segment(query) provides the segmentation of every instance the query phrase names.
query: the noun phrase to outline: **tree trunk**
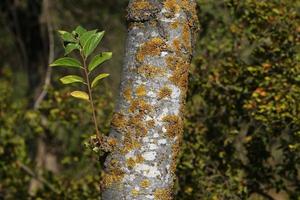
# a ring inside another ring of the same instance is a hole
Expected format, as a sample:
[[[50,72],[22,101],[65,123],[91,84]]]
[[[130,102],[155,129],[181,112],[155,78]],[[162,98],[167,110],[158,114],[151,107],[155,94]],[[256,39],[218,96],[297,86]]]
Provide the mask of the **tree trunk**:
[[[121,83],[120,94],[112,122],[110,137],[115,139],[116,143],[115,147],[105,161],[105,171],[102,177],[102,199],[107,200],[123,200],[172,199],[172,188],[175,176],[176,162],[182,137],[183,121],[183,109],[187,89],[188,71],[191,61],[194,36],[198,27],[198,22],[195,9],[196,5],[193,0],[130,0],[127,18],[129,25],[125,59]]]

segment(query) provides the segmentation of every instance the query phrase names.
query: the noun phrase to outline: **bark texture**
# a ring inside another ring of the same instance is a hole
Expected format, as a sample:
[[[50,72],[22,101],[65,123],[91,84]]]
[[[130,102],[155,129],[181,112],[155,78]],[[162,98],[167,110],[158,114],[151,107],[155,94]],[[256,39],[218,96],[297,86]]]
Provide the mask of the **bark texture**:
[[[121,83],[120,94],[112,122],[112,129],[110,135],[110,142],[114,146],[113,150],[106,160],[105,165],[105,171],[102,177],[102,199],[107,200],[165,200],[172,199],[172,188],[175,176],[176,162],[182,137],[183,119],[183,107],[187,90],[188,72],[192,56],[192,50],[195,33],[198,27],[198,22],[195,9],[196,5],[193,0],[131,0],[128,7],[127,19],[129,23],[125,58]]]

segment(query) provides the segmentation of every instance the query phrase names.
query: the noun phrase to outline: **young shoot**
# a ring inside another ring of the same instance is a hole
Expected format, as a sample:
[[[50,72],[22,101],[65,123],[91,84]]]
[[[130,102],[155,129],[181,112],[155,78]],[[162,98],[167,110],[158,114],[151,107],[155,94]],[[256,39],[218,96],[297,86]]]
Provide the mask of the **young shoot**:
[[[101,66],[101,64],[108,60],[112,58],[112,52],[102,52],[98,54],[91,58],[90,56],[95,50],[101,41],[104,35],[104,31],[100,32],[96,30],[91,30],[89,31],[80,26],[78,26],[75,30],[71,32],[63,31],[58,31],[62,40],[63,40],[65,52],[64,56],[54,61],[50,66],[53,67],[61,67],[72,68],[83,71],[81,76],[75,75],[67,75],[59,79],[64,84],[80,83],[84,85],[86,89],[84,91],[80,90],[71,91],[70,95],[75,98],[89,102],[92,112],[92,117],[95,128],[96,136],[100,142],[101,137],[97,122],[96,113],[93,100],[92,90],[99,82],[101,80],[109,76],[109,74],[105,73],[95,74],[97,68]],[[80,60],[70,56],[72,52],[80,54]]]

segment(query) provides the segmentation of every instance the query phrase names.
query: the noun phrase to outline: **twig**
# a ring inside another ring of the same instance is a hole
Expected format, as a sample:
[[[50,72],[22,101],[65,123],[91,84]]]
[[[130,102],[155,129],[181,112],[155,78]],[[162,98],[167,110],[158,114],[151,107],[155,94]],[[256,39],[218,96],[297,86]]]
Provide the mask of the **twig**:
[[[95,125],[97,139],[98,139],[100,143],[101,139],[101,136],[98,128],[96,116],[96,111],[94,107],[94,104],[92,94],[91,85],[90,83],[88,71],[86,62],[86,58],[81,52],[81,56],[83,61],[83,65],[85,76],[87,82],[87,86],[89,98],[89,101],[91,106],[93,117],[94,127]]]
[[[58,194],[60,193],[59,190],[58,190],[50,183],[45,179],[44,178],[39,176],[32,170],[27,166],[19,161],[17,161],[17,165],[25,172],[29,175],[36,179],[38,181],[42,183],[54,192]]]

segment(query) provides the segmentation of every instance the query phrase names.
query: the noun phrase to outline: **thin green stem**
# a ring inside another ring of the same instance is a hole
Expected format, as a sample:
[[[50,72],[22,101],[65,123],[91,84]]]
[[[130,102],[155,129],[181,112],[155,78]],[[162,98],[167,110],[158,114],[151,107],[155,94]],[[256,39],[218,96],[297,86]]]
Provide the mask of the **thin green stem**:
[[[96,134],[97,137],[100,141],[100,132],[98,128],[96,116],[96,111],[94,105],[92,94],[92,91],[89,78],[89,73],[87,67],[86,61],[86,57],[81,54],[81,55],[83,62],[83,68],[86,80],[88,92],[90,105],[91,105],[92,112],[94,125],[95,126]]]

